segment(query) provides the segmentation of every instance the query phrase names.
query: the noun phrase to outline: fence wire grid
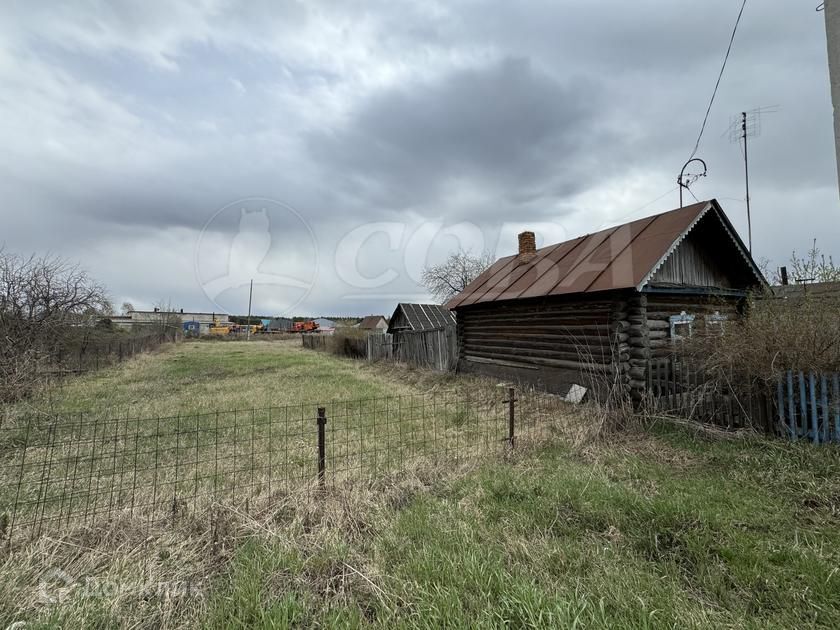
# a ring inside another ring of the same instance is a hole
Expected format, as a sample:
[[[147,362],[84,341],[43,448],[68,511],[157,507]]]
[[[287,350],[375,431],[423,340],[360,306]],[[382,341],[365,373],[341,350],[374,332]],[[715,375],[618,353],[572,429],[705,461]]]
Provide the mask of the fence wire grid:
[[[294,489],[322,487],[363,480],[406,469],[422,461],[446,465],[470,458],[502,453],[546,436],[561,409],[552,397],[533,392],[528,396],[499,387],[492,395],[470,395],[454,392],[360,399],[155,417],[112,416],[90,412],[0,418],[0,541],[36,536],[127,514],[154,523],[221,502],[248,510],[249,500]]]

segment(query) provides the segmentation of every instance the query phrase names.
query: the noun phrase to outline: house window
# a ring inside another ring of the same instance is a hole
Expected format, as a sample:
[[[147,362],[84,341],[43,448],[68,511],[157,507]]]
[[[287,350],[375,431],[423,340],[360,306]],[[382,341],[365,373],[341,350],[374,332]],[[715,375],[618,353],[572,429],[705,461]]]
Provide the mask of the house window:
[[[687,314],[684,310],[680,315],[674,315],[669,317],[671,339],[674,341],[685,339],[691,337],[693,324],[695,316]]]
[[[706,325],[708,330],[717,332],[722,335],[728,316],[724,314],[722,315],[719,311],[715,311],[714,313],[706,316]]]

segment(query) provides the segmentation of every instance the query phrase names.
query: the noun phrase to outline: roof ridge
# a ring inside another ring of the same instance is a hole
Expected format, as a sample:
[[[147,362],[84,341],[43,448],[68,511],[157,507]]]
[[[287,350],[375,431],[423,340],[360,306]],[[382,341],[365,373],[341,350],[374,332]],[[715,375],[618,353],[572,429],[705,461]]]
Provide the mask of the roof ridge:
[[[738,250],[739,256],[750,270],[746,282],[752,286],[753,279],[764,282],[763,277],[717,201],[712,199],[625,222],[539,248],[537,256],[528,261],[518,261],[516,254],[501,258],[446,304],[446,308],[455,309],[488,302],[623,289],[640,291],[711,209],[719,217],[718,222]]]

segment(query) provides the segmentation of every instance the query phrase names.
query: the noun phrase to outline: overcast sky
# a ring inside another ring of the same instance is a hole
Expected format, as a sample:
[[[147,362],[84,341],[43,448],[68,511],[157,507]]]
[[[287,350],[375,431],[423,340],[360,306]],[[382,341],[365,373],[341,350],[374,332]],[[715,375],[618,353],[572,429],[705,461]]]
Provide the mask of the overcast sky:
[[[0,244],[19,254],[52,252],[80,262],[109,287],[115,304],[128,300],[140,309],[164,300],[184,309],[247,311],[247,279],[255,277],[255,313],[389,314],[397,300],[420,300],[419,270],[460,246],[510,254],[518,231],[532,227],[543,245],[679,206],[675,178],[694,145],[740,3],[735,0],[572,2],[232,2],[146,2],[1,3],[0,8],[0,192]],[[761,119],[761,134],[749,146],[755,256],[779,264],[817,239],[822,249],[840,259],[840,215],[823,16],[811,2],[748,2],[698,154],[708,162],[710,173],[691,188],[700,200],[716,196],[746,241],[742,156],[726,135],[732,117],[744,109],[778,106]]]

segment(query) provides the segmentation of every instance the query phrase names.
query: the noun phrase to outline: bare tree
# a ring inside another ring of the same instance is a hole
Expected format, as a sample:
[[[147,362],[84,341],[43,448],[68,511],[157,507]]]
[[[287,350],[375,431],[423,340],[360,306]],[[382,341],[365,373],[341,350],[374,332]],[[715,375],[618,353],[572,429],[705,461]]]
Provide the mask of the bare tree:
[[[424,267],[422,274],[422,282],[432,296],[442,303],[459,293],[471,282],[493,263],[493,255],[489,252],[484,252],[479,255],[474,255],[468,251],[460,250],[450,255],[443,263]]]
[[[180,313],[176,313],[170,301],[166,300],[159,300],[155,306],[155,314],[150,322],[150,326],[156,333],[166,336],[171,336],[179,334],[182,330],[182,318]]]
[[[130,302],[127,301],[122,303],[121,308],[121,314],[124,315],[129,315],[130,312],[135,310],[134,305]]]
[[[831,256],[826,257],[817,246],[816,238],[814,239],[812,247],[803,258],[796,255],[796,251],[792,252],[790,263],[792,279],[797,282],[825,282],[840,281],[840,268],[833,261]]]
[[[826,256],[818,247],[816,239],[814,239],[812,246],[804,256],[799,256],[794,249],[788,263],[788,274],[791,281],[795,283],[826,282],[840,281],[840,265],[835,264],[831,255]],[[762,272],[772,284],[780,285],[782,281],[779,269],[770,271],[770,261],[766,258],[762,258],[758,263]]]
[[[110,312],[111,305],[104,288],[77,265],[55,256],[37,256],[23,257],[0,250],[0,399],[17,397],[26,393],[32,386],[39,368],[63,339],[80,331],[90,330],[102,314]]]

